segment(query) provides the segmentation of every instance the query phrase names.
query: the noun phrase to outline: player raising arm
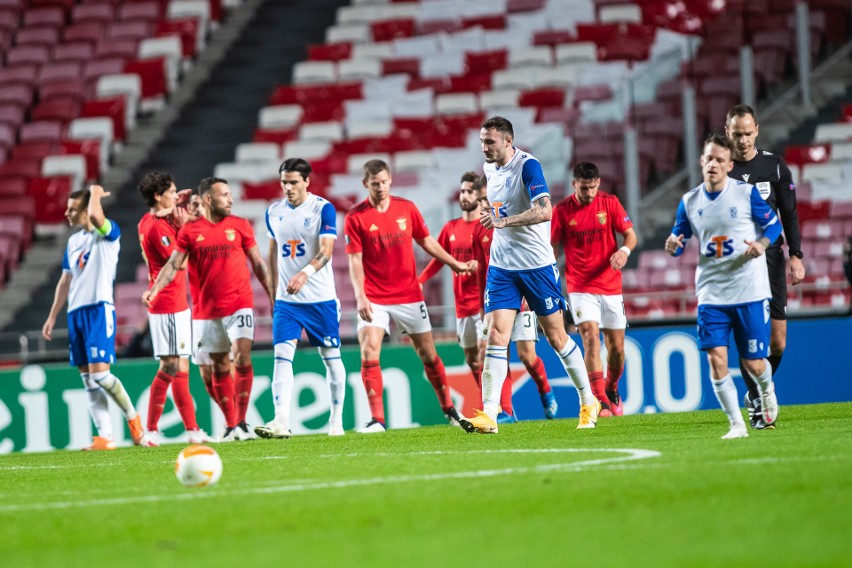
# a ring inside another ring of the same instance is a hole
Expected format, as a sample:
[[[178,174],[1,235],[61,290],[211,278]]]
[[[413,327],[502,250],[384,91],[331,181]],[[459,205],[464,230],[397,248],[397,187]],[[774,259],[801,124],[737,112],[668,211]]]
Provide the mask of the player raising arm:
[[[331,405],[328,435],[343,436],[342,414],[345,392],[345,369],[341,360],[339,327],[340,307],[336,292],[331,260],[334,243],[337,237],[337,218],[334,206],[327,200],[308,192],[312,168],[308,162],[299,158],[291,158],[284,161],[279,168],[280,182],[286,198],[271,204],[266,213],[266,222],[270,239],[269,262],[276,294],[273,316],[274,368],[272,387],[275,418],[264,426],[255,427],[256,434],[265,438],[289,438],[291,434],[289,418],[294,379],[293,364],[297,344],[304,328],[311,344],[317,348],[325,366]]]
[[[417,207],[408,200],[390,195],[392,179],[388,164],[380,160],[370,160],[363,165],[363,184],[368,191],[368,198],[350,210],[345,219],[346,252],[349,260],[349,271],[355,294],[358,312],[358,335],[361,348],[362,375],[372,415],[371,421],[359,431],[365,434],[386,431],[383,401],[383,382],[379,361],[383,336],[388,333],[391,318],[410,338],[424,366],[426,375],[437,395],[442,409],[450,423],[457,423],[460,417],[452,402],[444,366],[435,348],[429,316],[417,278],[413,246],[415,240],[429,255],[450,266],[457,274],[476,271],[476,262],[460,262],[447,253],[430,234]]]
[[[202,217],[185,224],[180,231],[175,249],[151,288],[143,296],[143,302],[149,307],[159,292],[173,280],[186,259],[196,272],[199,289],[194,334],[194,341],[211,356],[214,369],[213,388],[218,400],[228,409],[225,413],[227,427],[223,439],[249,439],[255,436],[245,421],[253,379],[251,352],[254,335],[254,321],[253,298],[246,258],[250,263],[272,304],[274,296],[271,276],[267,265],[259,252],[251,225],[244,219],[231,215],[232,199],[227,180],[212,177],[203,179],[198,186],[203,206]],[[236,352],[234,361],[235,381],[231,380],[231,364],[229,355],[233,343]]]
[[[116,322],[113,289],[120,247],[120,230],[117,224],[104,216],[101,200],[111,194],[98,185],[92,185],[89,190],[76,190],[69,195],[65,217],[71,227],[79,226],[82,230],[70,237],[62,261],[62,273],[58,281],[52,306],[42,329],[42,336],[50,342],[58,314],[67,301],[70,364],[78,368],[88,396],[90,412],[98,433],[87,450],[111,450],[116,448],[109,413],[107,396],[113,399],[125,415],[134,445],[144,445],[146,437],[138,414],[122,383],[110,370],[110,366],[115,360],[115,338]]]
[[[713,390],[730,423],[730,430],[722,439],[749,437],[740,411],[736,387],[728,369],[728,337],[733,332],[742,365],[758,385],[761,402],[762,419],[767,426],[774,424],[778,411],[771,366],[767,360],[770,339],[769,300],[771,294],[764,250],[780,236],[781,227],[775,214],[762,198],[756,187],[727,177],[733,166],[732,158],[733,146],[728,138],[714,133],[706,140],[701,158],[704,183],[685,194],[679,205],[673,230],[665,242],[665,250],[676,257],[683,252],[686,241],[694,235],[698,241],[699,262],[696,268],[696,291],[698,299],[698,331],[699,347],[707,352]]]

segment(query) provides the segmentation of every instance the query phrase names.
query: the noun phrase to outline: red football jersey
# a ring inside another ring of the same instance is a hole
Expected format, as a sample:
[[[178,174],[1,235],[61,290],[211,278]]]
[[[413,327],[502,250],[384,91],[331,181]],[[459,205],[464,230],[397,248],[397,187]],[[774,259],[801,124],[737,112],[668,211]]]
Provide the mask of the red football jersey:
[[[475,227],[480,224],[479,220],[464,221],[461,217],[450,221],[444,226],[438,238],[439,244],[457,260],[461,262],[467,262],[473,259],[473,242]],[[480,314],[480,296],[479,287],[476,275],[453,273],[453,288],[455,300],[456,316],[460,318]],[[443,263],[433,258],[418,278],[421,283],[426,281],[443,267]]]
[[[553,213],[551,223],[551,241],[560,243],[565,250],[567,288],[569,292],[600,294],[605,295],[618,295],[622,293],[621,271],[611,269],[610,258],[619,248],[616,234],[621,234],[634,226],[616,196],[600,191],[588,206],[581,205],[573,194],[557,205]]]
[[[367,200],[357,205],[346,215],[344,232],[345,240],[345,252],[349,254],[361,252],[365,276],[365,292],[369,300],[378,304],[391,305],[411,303],[423,301],[423,295],[417,279],[413,242],[429,236],[429,232],[419,211],[411,201],[391,195],[388,211],[380,212]]]
[[[473,253],[473,259],[478,262],[478,269],[476,274],[478,290],[478,298],[480,307],[484,312],[484,293],[486,288],[487,272],[490,259],[490,249],[493,238],[493,233],[494,229],[487,229],[479,223],[474,228],[472,237]]]
[[[241,309],[254,307],[246,252],[256,245],[253,229],[247,220],[232,215],[215,224],[202,217],[187,223],[179,232],[176,249],[189,255],[189,260],[197,275],[198,295],[193,297],[194,319],[214,319],[229,316]]]
[[[141,248],[148,267],[149,289],[156,279],[160,271],[167,262],[175,248],[178,230],[167,217],[157,217],[151,213],[146,213],[138,224],[138,231]],[[189,308],[186,297],[186,270],[178,270],[173,281],[158,293],[148,311],[153,314],[165,314],[182,312]]]

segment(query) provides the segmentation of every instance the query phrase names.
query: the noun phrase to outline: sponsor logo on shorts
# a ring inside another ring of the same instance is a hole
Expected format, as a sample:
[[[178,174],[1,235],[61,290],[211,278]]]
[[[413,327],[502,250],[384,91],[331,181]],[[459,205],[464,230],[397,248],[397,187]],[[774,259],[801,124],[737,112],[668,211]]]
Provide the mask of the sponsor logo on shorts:
[[[545,303],[546,309],[552,309],[553,307],[553,300],[550,296],[545,299]]]
[[[757,340],[753,339],[749,339],[748,342],[748,352],[751,353],[756,353],[757,351]]]

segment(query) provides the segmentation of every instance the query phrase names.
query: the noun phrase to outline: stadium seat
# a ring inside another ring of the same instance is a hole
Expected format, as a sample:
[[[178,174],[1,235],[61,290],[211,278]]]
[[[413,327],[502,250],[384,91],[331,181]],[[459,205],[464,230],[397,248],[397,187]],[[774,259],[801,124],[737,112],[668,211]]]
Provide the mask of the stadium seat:
[[[302,118],[303,110],[301,105],[280,105],[264,107],[259,112],[258,125],[263,129],[288,129],[297,126]]]
[[[64,212],[67,206],[68,195],[70,194],[73,182],[71,177],[67,176],[57,177],[37,177],[32,180],[29,187],[29,193],[33,196],[35,205],[34,210],[34,221],[40,225],[57,225],[65,222]]]
[[[84,139],[80,140],[62,140],[59,144],[58,154],[63,155],[81,155],[85,157],[86,161],[86,179],[93,180],[99,180],[101,168],[101,153],[100,149],[101,143],[99,139]]]
[[[114,137],[116,141],[124,141],[127,135],[126,112],[125,96],[116,96],[118,97],[105,98],[87,101],[83,106],[80,115],[82,117],[107,117],[112,121]]]
[[[99,140],[100,144],[101,159],[100,160],[101,170],[107,170],[112,150],[114,135],[113,122],[110,118],[104,117],[88,117],[75,119],[69,123],[67,137],[73,140],[82,140],[95,139]]]
[[[54,47],[52,55],[52,60],[56,62],[78,62],[82,63],[91,59],[94,55],[94,47],[92,43],[87,41],[74,41],[60,44]]]
[[[63,39],[65,43],[71,42],[84,41],[89,42],[93,45],[100,41],[104,36],[106,32],[106,25],[98,21],[86,21],[66,26],[63,30]]]
[[[41,168],[41,175],[44,177],[68,176],[72,178],[71,184],[73,188],[79,188],[83,187],[86,180],[87,172],[87,167],[86,158],[81,155],[56,155],[47,157],[42,161]]]
[[[331,150],[331,144],[327,141],[318,141],[298,140],[285,143],[283,155],[284,159],[295,157],[300,157],[309,161],[326,157]]]
[[[271,162],[269,161],[281,160],[281,145],[273,143],[245,143],[237,146],[235,158],[236,162],[264,161]]]

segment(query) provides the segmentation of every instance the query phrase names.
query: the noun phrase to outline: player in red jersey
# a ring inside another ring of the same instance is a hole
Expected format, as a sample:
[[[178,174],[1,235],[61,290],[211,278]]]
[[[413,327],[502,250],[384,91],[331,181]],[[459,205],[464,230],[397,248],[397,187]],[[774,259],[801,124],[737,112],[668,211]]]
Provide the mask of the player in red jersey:
[[[560,246],[564,248],[566,259],[566,279],[572,313],[583,340],[586,364],[592,389],[602,408],[600,416],[621,415],[624,409],[618,391],[618,383],[624,369],[624,340],[627,323],[623,301],[621,271],[638,241],[632,223],[617,197],[599,190],[600,184],[599,169],[591,162],[580,162],[574,167],[572,184],[576,192],[564,200],[554,210],[551,225],[551,239],[556,255]],[[607,350],[607,376],[604,384],[600,347],[600,334],[602,330]],[[624,244],[619,247],[615,234],[621,234]]]
[[[521,309],[515,318],[510,337],[510,341],[514,342],[519,358],[536,384],[540,397],[546,418],[554,419],[558,410],[558,405],[547,377],[543,361],[537,356],[536,347],[538,339],[538,325],[535,313],[523,302]],[[484,311],[484,295],[487,269],[490,258],[490,247],[493,236],[493,228],[486,229],[480,222],[473,235],[473,257],[477,262],[479,267],[477,272],[480,308]],[[501,411],[497,416],[497,423],[513,423],[517,421],[512,404],[512,385],[510,370],[507,369],[507,379],[503,383],[500,398]],[[479,195],[480,209],[490,208],[486,193],[486,181],[483,175],[473,184]],[[489,326],[486,322],[481,328],[480,344],[482,360],[487,342]]]
[[[256,276],[263,286],[272,305],[274,295],[271,274],[258,249],[250,223],[245,219],[231,215],[232,197],[226,180],[219,178],[204,178],[199,185],[199,194],[204,205],[202,216],[185,224],[179,232],[175,250],[150,290],[143,295],[143,300],[148,306],[161,290],[174,279],[179,268],[186,259],[197,273],[199,286],[193,334],[195,343],[210,354],[214,369],[213,387],[217,400],[224,402],[227,428],[223,439],[250,439],[256,436],[245,421],[253,379],[251,352],[254,334],[254,320],[253,299],[246,259],[250,261]],[[236,352],[234,363],[235,381],[231,381],[231,363],[228,355],[233,344]]]
[[[168,389],[171,385],[175,404],[180,414],[191,443],[198,444],[213,441],[197,425],[194,403],[189,390],[189,356],[192,342],[190,312],[186,296],[186,272],[182,266],[173,281],[161,291],[149,308],[149,325],[155,357],[160,358],[160,365],[151,387],[148,411],[147,428],[149,435],[145,445],[154,446],[159,445],[157,434],[159,421],[166,401]],[[177,191],[172,177],[166,173],[156,171],[146,174],[137,187],[151,210],[143,216],[138,225],[138,232],[143,256],[149,271],[149,284],[153,284],[174,249],[178,230],[189,219],[185,209],[176,207]]]
[[[477,268],[474,262],[460,262],[447,253],[430,234],[418,209],[409,200],[389,195],[392,179],[388,164],[380,160],[370,160],[364,164],[363,184],[369,193],[368,198],[350,210],[345,219],[345,249],[349,259],[350,276],[355,293],[359,317],[358,330],[362,362],[361,370],[373,419],[358,431],[364,433],[382,432],[386,431],[383,401],[383,383],[379,361],[383,337],[389,330],[390,317],[410,337],[416,351],[423,362],[426,374],[438,397],[443,411],[451,423],[457,423],[460,417],[452,402],[443,363],[436,352],[429,317],[417,277],[413,246],[414,240],[430,255],[448,265],[456,272],[472,272]]]
[[[481,312],[481,295],[475,274],[465,273],[453,273],[453,288],[455,300],[457,332],[459,344],[464,351],[466,363],[470,368],[477,386],[481,384],[481,368],[480,339],[482,323]],[[462,217],[450,220],[442,229],[437,239],[439,244],[456,259],[465,263],[473,258],[473,234],[477,227],[482,226],[479,222],[479,209],[478,192],[473,186],[480,176],[473,171],[462,174],[460,182],[459,205],[462,211]],[[422,284],[439,272],[443,265],[439,260],[433,258],[418,277],[418,282]]]

